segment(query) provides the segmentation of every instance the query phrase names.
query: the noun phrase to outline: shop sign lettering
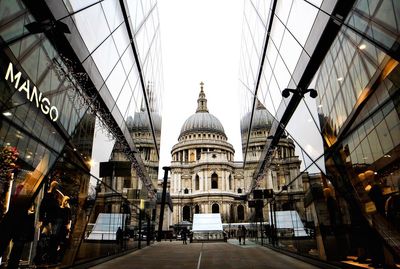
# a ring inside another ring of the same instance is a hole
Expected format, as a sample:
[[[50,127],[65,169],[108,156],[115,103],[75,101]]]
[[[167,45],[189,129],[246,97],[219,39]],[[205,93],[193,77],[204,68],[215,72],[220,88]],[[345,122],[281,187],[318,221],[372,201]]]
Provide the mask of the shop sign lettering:
[[[26,94],[26,98],[31,102],[35,104],[37,108],[39,108],[44,114],[49,116],[52,121],[56,121],[59,117],[59,113],[56,107],[51,105],[50,101],[47,97],[43,97],[43,93],[37,90],[36,86],[30,87],[30,80],[26,80],[20,85],[22,72],[19,72],[14,75],[14,68],[12,63],[10,61],[5,77],[5,79],[14,84],[15,89],[16,89],[20,92],[24,91]]]

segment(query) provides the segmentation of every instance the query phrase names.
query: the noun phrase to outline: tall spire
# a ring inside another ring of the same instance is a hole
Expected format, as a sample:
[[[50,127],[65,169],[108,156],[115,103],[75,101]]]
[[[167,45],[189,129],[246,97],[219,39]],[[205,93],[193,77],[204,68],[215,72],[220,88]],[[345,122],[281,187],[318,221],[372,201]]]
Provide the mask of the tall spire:
[[[197,101],[198,102],[198,106],[196,112],[208,112],[207,105],[207,100],[205,96],[205,94],[203,90],[204,83],[202,82],[200,83],[201,89],[201,90],[199,94],[199,97]]]

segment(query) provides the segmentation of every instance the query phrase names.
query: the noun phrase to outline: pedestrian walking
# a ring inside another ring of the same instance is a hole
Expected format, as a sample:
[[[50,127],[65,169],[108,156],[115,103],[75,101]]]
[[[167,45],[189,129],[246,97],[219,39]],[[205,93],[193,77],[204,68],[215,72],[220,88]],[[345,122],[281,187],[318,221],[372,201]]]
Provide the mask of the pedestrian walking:
[[[243,224],[242,227],[242,234],[241,232],[243,240],[243,245],[245,245],[245,242],[247,230]]]
[[[185,228],[184,228],[181,233],[182,238],[183,242],[183,244],[187,244],[187,232]]]
[[[123,232],[121,228],[122,227],[118,227],[117,231],[116,232],[116,243],[119,248],[122,249],[123,243]]]
[[[242,233],[242,225],[239,225],[237,232],[237,236],[239,241],[239,245],[241,245]]]

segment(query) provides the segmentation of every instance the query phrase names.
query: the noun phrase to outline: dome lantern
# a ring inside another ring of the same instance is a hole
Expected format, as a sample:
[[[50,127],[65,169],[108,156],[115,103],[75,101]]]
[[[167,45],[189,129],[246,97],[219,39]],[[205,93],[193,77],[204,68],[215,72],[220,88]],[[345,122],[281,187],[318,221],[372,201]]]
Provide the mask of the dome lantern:
[[[189,117],[184,123],[182,127],[180,132],[179,139],[183,136],[189,133],[204,132],[209,132],[222,135],[226,138],[225,132],[223,127],[220,121],[213,115],[208,111],[207,104],[207,100],[203,88],[204,84],[202,81],[200,84],[201,87],[198,100],[197,101],[198,107],[197,105],[196,113]]]
[[[205,94],[203,90],[204,83],[202,82],[200,83],[201,89],[201,90],[199,94],[199,97],[197,101],[198,105],[196,112],[208,112],[207,105],[207,100]]]

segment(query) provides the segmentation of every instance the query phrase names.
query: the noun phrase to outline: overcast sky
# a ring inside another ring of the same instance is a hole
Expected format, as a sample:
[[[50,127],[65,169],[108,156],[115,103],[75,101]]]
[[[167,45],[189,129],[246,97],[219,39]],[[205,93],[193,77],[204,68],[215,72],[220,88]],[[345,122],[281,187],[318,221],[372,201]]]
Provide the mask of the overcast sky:
[[[238,98],[238,83],[239,61],[243,12],[243,1],[216,0],[160,0],[158,4],[160,23],[162,54],[163,58],[164,86],[162,120],[161,152],[160,167],[169,166],[171,161],[171,148],[177,141],[182,126],[186,119],[196,112],[197,100],[200,90],[200,81],[204,82],[204,89],[208,102],[209,112],[218,118],[224,127],[228,140],[235,148],[235,160],[242,161],[240,134],[240,108]],[[163,177],[162,169],[159,178]]]

